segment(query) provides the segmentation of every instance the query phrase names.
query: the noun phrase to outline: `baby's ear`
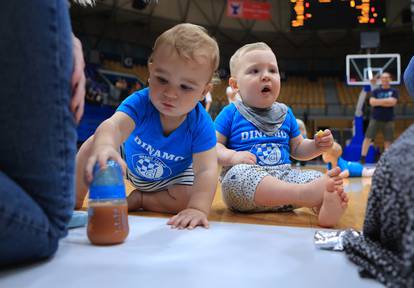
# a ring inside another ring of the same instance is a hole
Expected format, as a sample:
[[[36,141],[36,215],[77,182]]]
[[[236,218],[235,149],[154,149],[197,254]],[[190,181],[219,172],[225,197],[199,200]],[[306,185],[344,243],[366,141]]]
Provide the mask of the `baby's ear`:
[[[229,81],[229,85],[233,90],[234,91],[238,90],[238,88],[237,79],[234,77],[230,77]]]
[[[208,83],[204,88],[202,95],[203,95],[202,99],[200,100],[203,100],[204,99],[206,94],[212,89],[213,85],[212,83]]]

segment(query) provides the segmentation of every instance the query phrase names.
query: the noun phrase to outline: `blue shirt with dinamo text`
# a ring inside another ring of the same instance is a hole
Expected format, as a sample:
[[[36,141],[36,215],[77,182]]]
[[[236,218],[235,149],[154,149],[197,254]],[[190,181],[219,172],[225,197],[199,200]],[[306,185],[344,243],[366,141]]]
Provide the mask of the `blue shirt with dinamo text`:
[[[135,121],[135,129],[127,139],[124,144],[125,159],[129,170],[139,178],[146,181],[157,181],[173,177],[181,173],[192,164],[192,154],[206,151],[212,148],[216,145],[216,139],[214,125],[210,117],[201,104],[198,103],[195,108],[188,113],[186,118],[182,124],[175,130],[166,137],[163,133],[163,129],[160,120],[160,114],[151,101],[149,95],[149,88],[135,92],[122,102],[117,111],[125,113]]]
[[[215,126],[217,131],[227,138],[226,148],[238,151],[248,151],[255,155],[257,159],[257,164],[264,166],[287,164],[292,163],[289,159],[290,151],[290,147],[289,143],[291,138],[295,138],[301,134],[295,118],[290,108],[289,108],[285,119],[282,125],[274,135],[268,136],[247,120],[240,114],[232,102],[222,110],[215,120]]]

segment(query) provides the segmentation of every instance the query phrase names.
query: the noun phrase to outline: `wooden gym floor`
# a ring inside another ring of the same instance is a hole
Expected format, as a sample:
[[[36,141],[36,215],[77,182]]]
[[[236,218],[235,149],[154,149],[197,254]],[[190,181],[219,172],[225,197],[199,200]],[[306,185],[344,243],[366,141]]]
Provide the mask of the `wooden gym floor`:
[[[234,223],[243,223],[267,225],[287,226],[298,227],[318,227],[317,222],[317,217],[310,209],[306,208],[297,209],[293,212],[281,213],[276,213],[272,212],[266,213],[259,213],[247,214],[234,212],[228,209],[222,200],[220,184],[218,184],[216,193],[209,218],[209,221],[227,222]],[[353,228],[358,230],[362,230],[367,200],[371,185],[371,178],[366,177],[362,178],[352,178],[344,179],[344,189],[348,194],[350,199],[348,208],[338,224],[335,228],[340,229]],[[168,218],[172,215],[151,212],[132,212],[131,215],[135,215]],[[313,169],[323,171],[327,171],[321,166],[306,166],[305,169]],[[127,195],[134,189],[128,182],[127,187]]]

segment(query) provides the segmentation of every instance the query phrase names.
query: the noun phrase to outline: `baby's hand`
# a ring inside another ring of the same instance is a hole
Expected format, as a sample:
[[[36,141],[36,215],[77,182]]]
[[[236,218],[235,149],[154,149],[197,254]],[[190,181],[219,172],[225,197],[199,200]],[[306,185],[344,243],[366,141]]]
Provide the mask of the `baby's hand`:
[[[329,129],[325,129],[324,131],[321,130],[316,133],[314,138],[315,144],[318,149],[323,152],[327,151],[333,146],[334,140],[331,132]]]
[[[126,169],[126,164],[116,149],[109,145],[102,145],[92,148],[91,154],[86,163],[85,172],[86,182],[89,183],[93,180],[93,168],[97,162],[101,169],[105,169],[107,161],[111,159],[117,162],[121,166],[124,176]]]
[[[253,154],[247,151],[239,151],[235,153],[234,153],[231,159],[231,163],[232,165],[241,164],[256,164],[256,156]]]
[[[193,229],[197,226],[202,226],[209,229],[209,225],[206,214],[200,210],[192,208],[188,208],[183,210],[176,215],[171,218],[166,224],[171,225],[171,228],[176,228],[181,229],[188,228],[189,230]]]

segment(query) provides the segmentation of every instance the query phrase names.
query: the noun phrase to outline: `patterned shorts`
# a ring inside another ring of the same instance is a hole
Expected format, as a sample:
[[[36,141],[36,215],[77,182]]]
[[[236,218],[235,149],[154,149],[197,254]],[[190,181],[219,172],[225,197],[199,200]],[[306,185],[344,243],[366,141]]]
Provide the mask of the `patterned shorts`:
[[[313,170],[306,170],[292,169],[290,164],[287,164],[275,166],[265,166],[242,164],[231,167],[228,171],[224,170],[222,174],[222,190],[223,200],[230,209],[241,212],[268,212],[266,211],[281,212],[290,211],[296,208],[292,205],[286,205],[274,207],[268,207],[257,205],[254,201],[255,192],[258,185],[264,177],[269,176],[275,177],[280,180],[291,183],[296,183],[301,184],[310,182],[323,175],[321,172]]]

